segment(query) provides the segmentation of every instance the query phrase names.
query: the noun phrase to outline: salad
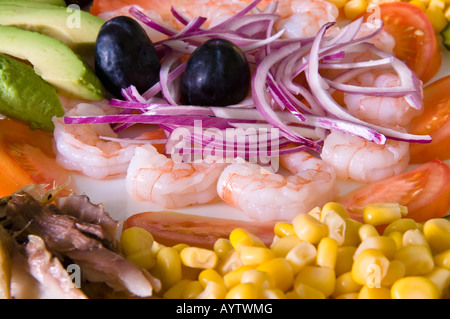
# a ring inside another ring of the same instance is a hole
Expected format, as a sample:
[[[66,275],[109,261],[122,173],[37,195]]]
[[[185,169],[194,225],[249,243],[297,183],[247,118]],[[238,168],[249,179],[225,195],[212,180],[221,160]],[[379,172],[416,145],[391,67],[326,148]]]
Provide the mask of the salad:
[[[26,185],[50,183],[63,200],[69,190],[88,194],[92,203],[100,203],[114,219],[124,222],[119,251],[147,278],[133,291],[131,278],[138,270],[123,262],[126,279],[108,269],[100,269],[118,280],[110,287],[119,287],[139,296],[150,296],[153,288],[162,296],[173,297],[184,277],[167,277],[170,270],[160,266],[165,258],[178,258],[199,277],[201,269],[215,269],[224,277],[237,261],[231,258],[227,269],[214,245],[229,237],[229,252],[239,253],[241,247],[235,240],[249,240],[251,247],[277,247],[278,240],[295,233],[297,240],[308,242],[317,264],[304,270],[292,254],[288,257],[273,249],[264,253],[277,267],[262,260],[252,265],[260,272],[268,273],[276,290],[265,291],[265,297],[285,296],[292,286],[290,297],[312,294],[318,297],[338,297],[333,292],[337,273],[321,273],[319,277],[328,278],[318,290],[309,273],[335,264],[331,257],[316,260],[320,256],[333,255],[345,241],[337,227],[349,219],[378,228],[383,238],[391,238],[386,230],[398,219],[421,223],[423,231],[410,242],[425,240],[432,248],[432,255],[427,272],[406,271],[409,276],[429,274],[435,265],[444,265],[446,247],[435,244],[432,229],[446,229],[427,220],[442,220],[449,212],[450,170],[448,165],[447,84],[445,49],[437,43],[445,26],[430,22],[432,4],[423,10],[411,4],[396,2],[360,8],[353,0],[348,5],[319,0],[307,2],[236,1],[228,5],[205,1],[205,11],[183,2],[157,6],[149,1],[122,3],[94,1],[90,13],[105,20],[96,37],[93,67],[96,78],[88,88],[91,97],[98,95],[97,80],[101,82],[105,95],[99,98],[75,97],[57,93],[66,115],[55,115],[51,120],[55,130],[39,139],[22,123],[5,120],[2,170],[5,181],[2,191],[5,197]],[[385,251],[369,256],[386,272],[392,259],[408,264],[409,253],[397,254]],[[222,291],[213,284],[196,295],[241,298],[261,296],[237,291]],[[301,229],[311,221],[299,212],[326,224],[327,234],[303,238]],[[404,280],[391,289],[383,290],[384,296],[413,297],[404,292],[409,282]],[[102,253],[113,258],[118,252],[115,240],[96,235],[106,248]],[[68,253],[55,245],[55,250],[82,265],[90,257]],[[363,287],[368,273],[356,267],[353,279]],[[422,286],[433,297],[441,296],[427,278]],[[94,227],[78,216],[81,231],[94,234]],[[31,253],[40,243],[38,238],[29,237]],[[5,199],[6,215],[11,214],[9,206],[17,198]],[[282,278],[276,275],[282,267],[293,277]],[[392,219],[378,216],[385,209],[396,216]],[[365,288],[358,296],[370,296],[372,291]],[[206,244],[202,237],[212,233],[212,239]],[[25,198],[26,205],[36,205],[31,198]],[[346,243],[355,248],[365,246],[359,243]],[[191,247],[173,248],[180,242]],[[38,230],[28,236],[47,234]],[[199,255],[206,264],[198,265]],[[68,214],[62,205],[60,215]],[[330,214],[327,205],[335,205]],[[371,220],[370,208],[377,221]],[[203,245],[203,250],[189,249]]]

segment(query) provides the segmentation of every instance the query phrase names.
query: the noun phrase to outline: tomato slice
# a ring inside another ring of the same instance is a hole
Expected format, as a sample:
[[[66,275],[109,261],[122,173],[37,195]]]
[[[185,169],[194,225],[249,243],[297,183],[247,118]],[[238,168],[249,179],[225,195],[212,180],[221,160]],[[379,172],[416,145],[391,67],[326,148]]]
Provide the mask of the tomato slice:
[[[450,207],[450,167],[445,163],[436,159],[398,175],[384,180],[368,184],[357,189],[339,198],[337,201],[343,204],[354,219],[362,221],[362,213],[364,206],[370,203],[389,202],[398,203],[408,207],[408,213],[407,218],[411,218],[419,222],[423,222],[429,219],[442,217],[446,215]]]
[[[200,216],[167,211],[159,212],[146,212],[133,215],[126,219],[123,225],[123,230],[134,226],[143,228],[150,232],[158,243],[169,246],[172,246],[181,243],[185,243],[192,246],[211,249],[218,238],[228,238],[231,231],[237,228],[242,228],[257,236],[268,246],[272,243],[274,236],[274,223],[270,222],[253,222]]]
[[[32,130],[26,125],[16,121],[5,119],[0,121],[0,197],[9,195],[20,188],[34,183],[47,184],[51,187],[55,184],[61,186],[68,182],[70,178],[69,172],[58,166],[54,157],[53,146],[53,135],[39,130]]]
[[[416,6],[406,2],[392,2],[390,3],[384,3],[379,5],[380,13],[380,17],[383,21],[385,30],[395,38],[396,44],[394,48],[394,53],[396,57],[406,62],[407,64],[417,75],[424,83],[428,82],[438,71],[441,65],[442,60],[438,42],[433,28],[426,14]],[[371,14],[368,13],[363,16],[367,17]]]
[[[411,143],[410,148],[411,164],[421,164],[436,158],[442,160],[446,160],[450,159],[450,94],[449,90],[450,86],[450,75],[438,80],[424,87],[424,114],[413,119],[409,128],[409,132],[415,134],[423,134],[432,136],[432,142],[425,144]]]

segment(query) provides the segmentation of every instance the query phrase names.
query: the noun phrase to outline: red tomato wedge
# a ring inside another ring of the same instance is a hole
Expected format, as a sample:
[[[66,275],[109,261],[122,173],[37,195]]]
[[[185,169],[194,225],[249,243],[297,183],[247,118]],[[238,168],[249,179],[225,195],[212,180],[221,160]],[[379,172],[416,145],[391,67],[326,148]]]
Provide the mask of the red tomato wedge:
[[[421,164],[426,162],[435,158],[442,160],[450,160],[450,74],[424,87],[424,114],[413,119],[408,129],[410,133],[424,135],[430,135],[433,142],[425,144],[411,143],[410,148],[411,164]]]
[[[362,221],[362,213],[364,206],[370,203],[388,202],[397,203],[408,207],[408,213],[407,218],[411,218],[419,222],[423,222],[429,219],[442,217],[446,215],[450,207],[450,167],[445,163],[439,160],[433,160],[420,166],[393,177],[380,181],[368,184],[357,189],[339,198],[337,201],[343,204],[354,219]]]
[[[181,243],[185,243],[192,246],[211,249],[218,238],[228,238],[231,231],[237,228],[242,228],[253,234],[259,238],[268,246],[272,243],[274,236],[274,222],[253,222],[200,216],[167,211],[159,212],[146,212],[133,215],[126,219],[123,226],[123,230],[134,226],[143,228],[150,232],[158,243],[169,246],[172,246]]]
[[[27,125],[11,120],[0,120],[0,197],[9,195],[20,188],[34,183],[47,184],[51,187],[53,184],[60,185],[66,184],[70,177],[68,172],[56,164],[53,154],[53,139],[52,135],[42,131],[36,130],[31,130]]]
[[[436,36],[433,28],[427,16],[416,6],[406,2],[392,2],[379,5],[380,13],[380,17],[383,21],[385,30],[395,38],[396,44],[394,48],[394,53],[396,57],[406,62],[409,67],[414,71],[421,80],[425,83],[431,79],[438,71],[441,65],[441,54]],[[373,13],[368,13],[363,16],[368,17]]]

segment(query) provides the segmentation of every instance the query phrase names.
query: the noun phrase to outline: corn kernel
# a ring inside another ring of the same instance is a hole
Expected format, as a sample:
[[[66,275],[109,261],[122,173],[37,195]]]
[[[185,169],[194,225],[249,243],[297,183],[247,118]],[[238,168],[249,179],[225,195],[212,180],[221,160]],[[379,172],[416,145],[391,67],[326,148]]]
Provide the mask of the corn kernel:
[[[338,242],[334,239],[329,237],[324,237],[319,243],[317,249],[316,263],[318,266],[334,268],[336,263],[338,246]]]
[[[434,261],[436,266],[439,267],[446,268],[444,269],[450,270],[450,249],[445,251],[444,251],[434,256]]]
[[[289,251],[297,245],[303,241],[300,239],[295,235],[289,235],[284,237],[283,237],[278,240],[271,245],[271,249],[277,257],[281,257],[285,258]]]
[[[245,271],[252,269],[254,269],[254,267],[248,265],[244,265],[225,274],[223,277],[224,282],[226,287],[229,289],[236,285],[241,283],[242,276]]]
[[[214,252],[216,253],[219,258],[224,258],[233,248],[229,240],[224,238],[220,238],[216,240],[213,247]]]
[[[447,7],[444,13],[444,15],[448,22],[449,20],[450,22],[450,7]]]
[[[389,259],[393,258],[397,250],[397,246],[395,242],[392,238],[385,236],[372,236],[365,238],[362,242],[358,247],[354,255],[354,260],[359,255],[361,251],[371,248],[376,249],[380,251]]]
[[[150,249],[152,246],[154,241],[153,237],[150,232],[140,227],[130,227],[123,231],[120,237],[120,245],[121,249],[125,256],[144,250]]]
[[[207,249],[195,247],[187,247],[182,249],[180,253],[180,257],[183,264],[188,267],[195,268],[203,269],[214,268],[218,262],[218,258],[214,251]]]
[[[197,295],[196,299],[224,299],[227,293],[227,291],[225,287],[213,281],[210,281],[201,293]]]
[[[365,223],[376,226],[388,224],[394,221],[399,219],[403,216],[407,214],[407,208],[408,207],[393,203],[375,203],[366,205],[363,210],[363,218]]]
[[[373,287],[363,286],[360,291],[358,297],[360,299],[390,299],[391,297],[390,293],[390,289],[389,289],[385,287]]]
[[[402,262],[405,266],[405,276],[417,275],[421,275],[425,274],[429,272],[433,269],[434,265],[434,261],[429,249],[427,246],[419,245],[409,245],[403,247],[397,251],[394,258]]]
[[[353,263],[353,256],[356,251],[357,248],[353,246],[342,246],[338,248],[336,262],[335,268],[336,276],[338,276],[344,273],[351,271],[351,270]]]
[[[446,219],[442,218],[434,218],[436,219],[431,219],[425,222],[423,226],[423,232],[426,239],[433,252],[438,253],[450,249],[450,221]]]
[[[182,294],[182,299],[193,299],[197,298],[200,294],[205,289],[199,281],[195,280],[191,281],[187,283]]]
[[[409,3],[414,5],[420,9],[421,11],[425,12],[426,8],[426,6],[423,1],[419,0],[413,0],[409,2]]]
[[[351,272],[346,272],[336,278],[335,287],[334,291],[332,295],[334,297],[347,294],[350,293],[355,293],[360,291],[362,287],[362,285],[355,282],[353,279]]]
[[[291,223],[283,222],[279,222],[275,224],[274,229],[274,234],[279,237],[282,238],[286,236],[295,235],[295,233],[293,225]]]
[[[218,271],[222,276],[242,266],[243,265],[239,256],[239,254],[236,250],[232,249],[227,255],[227,256],[222,259],[219,263],[216,269],[218,270]]]
[[[389,233],[388,237],[393,239],[396,244],[398,250],[399,249],[403,246],[403,234],[401,232],[397,231],[393,231]],[[385,236],[387,235],[382,235]]]
[[[320,291],[327,297],[331,296],[335,288],[336,277],[333,269],[325,267],[311,266],[305,266],[298,272],[295,278],[294,283],[294,288],[301,284],[304,284]],[[298,289],[296,287],[296,292]]]
[[[388,236],[391,232],[396,231],[397,231],[403,234],[404,233],[408,230],[412,229],[416,229],[419,227],[414,219],[406,218],[402,218],[391,223],[386,227],[383,233],[383,235]]]
[[[435,267],[431,272],[426,275],[426,277],[432,281],[436,286],[444,297],[446,297],[445,295],[448,291],[450,287],[450,270],[443,268],[439,267]]]
[[[328,236],[328,226],[310,215],[306,214],[299,214],[294,218],[293,223],[294,229],[296,234],[301,240],[309,242],[313,244],[317,244],[322,238]]]
[[[353,293],[349,293],[341,295],[335,297],[335,299],[358,299],[359,297],[359,292],[355,292]]]
[[[303,283],[299,283],[296,285],[294,285],[294,289],[296,293],[296,298],[299,299],[326,299],[326,297],[322,291]]]
[[[271,259],[275,258],[275,253],[271,250],[267,248],[263,247],[259,247],[243,246],[240,250],[239,254],[243,265],[258,265],[268,261]]]
[[[264,299],[286,299],[286,297],[283,291],[277,288],[272,288],[270,289],[263,289],[260,291],[259,298]]]
[[[308,216],[309,215],[313,217],[318,220],[322,219],[321,218],[321,209],[318,207],[316,207],[312,209],[308,212]]]
[[[323,214],[322,221],[323,223],[328,226],[328,237],[330,237],[336,240],[338,244],[339,245],[341,245],[345,242],[346,224],[345,219],[340,216],[339,214],[334,211],[330,210],[324,216]]]
[[[191,280],[186,279],[182,279],[173,285],[163,294],[163,298],[170,299],[182,299],[183,297],[184,292],[187,286],[191,281]]]
[[[345,223],[345,228],[344,241],[341,246],[357,246],[360,244],[361,240],[359,234],[359,229],[362,225],[363,224],[353,219],[344,219]]]
[[[126,255],[126,259],[128,260],[138,267],[145,269],[152,269],[156,264],[156,258],[151,249],[152,248],[148,248]]]
[[[348,0],[327,0],[330,2],[336,5],[337,8],[339,9],[343,8],[347,1]]]
[[[323,220],[327,213],[331,211],[332,211],[338,214],[341,218],[345,219],[349,219],[351,217],[350,216],[343,205],[341,203],[333,202],[328,202],[322,207],[321,216],[321,221],[324,222]]]
[[[344,11],[346,18],[352,20],[356,18],[367,10],[367,8],[368,4],[366,0],[350,0],[345,3],[344,7]]]
[[[204,269],[206,270],[202,270],[198,276],[198,281],[202,284],[203,288],[205,288],[208,282],[212,281],[218,283],[216,284],[220,284],[225,285],[223,277],[215,270],[213,269]]]
[[[402,278],[398,280],[392,285],[391,290],[391,299],[436,299],[440,298],[440,292],[436,285],[429,279],[425,277],[417,276],[408,276]]]
[[[385,276],[381,281],[381,285],[385,287],[389,287],[396,281],[401,278],[405,276],[406,269],[404,264],[401,261],[397,260],[391,260],[389,265]]]
[[[433,28],[436,33],[438,33],[444,29],[448,22],[445,16],[444,11],[445,3],[439,0],[431,0],[429,6],[426,8],[425,13],[430,21]]]
[[[419,245],[428,246],[428,244],[422,232],[418,229],[413,229],[415,230],[407,230],[403,235],[402,242],[402,246],[413,245]]]
[[[227,293],[225,297],[225,299],[257,299],[259,294],[258,288],[255,284],[251,283],[242,283],[244,284],[239,284],[230,289]]]
[[[373,225],[368,224],[364,224],[359,228],[359,232],[360,240],[363,241],[367,238],[370,237],[378,237],[379,235],[378,231],[376,229]]]
[[[186,248],[190,246],[184,243],[179,243],[181,244],[177,244],[171,247],[175,249],[180,253],[184,248]]]
[[[162,285],[163,289],[167,289],[182,279],[182,266],[180,258],[178,252],[174,248],[170,247],[162,247],[158,252],[156,259],[156,264],[154,268],[153,266],[152,273],[153,275],[161,280]]]
[[[246,283],[250,282],[254,284],[259,288],[257,289],[270,289],[275,287],[275,283],[272,277],[267,273],[260,270],[254,269],[248,269],[242,273],[241,279],[241,283]]]
[[[255,235],[241,228],[236,228],[230,233],[229,238],[231,244],[235,250],[239,251],[242,246],[248,246],[265,247],[264,243]]]
[[[353,277],[354,281],[362,285],[366,285],[370,287],[377,287],[381,285],[381,281],[385,276],[387,272],[389,265],[389,261],[379,250],[370,248],[362,251],[357,257],[354,261],[351,272]]]
[[[317,250],[314,245],[310,243],[305,241],[298,244],[286,255],[286,259],[290,264],[294,273],[297,273],[300,269],[309,264],[313,262],[316,258],[317,254]]]
[[[293,277],[294,277],[292,269],[289,263],[286,259],[282,258],[274,258],[258,266],[256,269],[263,271],[269,274],[273,278],[275,283],[275,287],[285,291],[291,287],[293,282]]]

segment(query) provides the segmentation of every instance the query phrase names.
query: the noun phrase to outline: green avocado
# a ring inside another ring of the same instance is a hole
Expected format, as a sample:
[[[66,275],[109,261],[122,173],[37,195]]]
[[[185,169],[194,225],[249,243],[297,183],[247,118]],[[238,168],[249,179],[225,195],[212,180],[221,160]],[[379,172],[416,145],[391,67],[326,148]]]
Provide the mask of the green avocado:
[[[27,60],[32,64],[36,73],[46,81],[54,86],[58,93],[71,97],[92,100],[99,100],[103,98],[103,87],[94,70],[79,56],[75,53],[66,45],[60,41],[52,37],[39,33],[10,26],[4,26],[0,25],[0,53],[4,53],[22,60]]]
[[[46,82],[38,75],[34,71],[32,67],[7,55],[0,54],[0,113],[7,116],[20,120],[26,123],[33,129],[41,129],[53,133],[54,125],[52,121],[53,116],[62,117],[64,113],[61,103],[54,87]]]
[[[50,5],[57,6],[66,6],[66,2],[63,0],[0,0],[0,3],[4,3],[21,5],[36,6],[41,6],[39,5],[46,6],[52,6]]]
[[[41,33],[55,38],[66,44],[76,52],[85,55],[94,53],[95,45],[97,36],[101,27],[105,21],[85,11],[73,8],[45,4],[38,2],[22,1],[18,0],[13,4],[0,2],[0,25],[15,26],[24,29]]]

